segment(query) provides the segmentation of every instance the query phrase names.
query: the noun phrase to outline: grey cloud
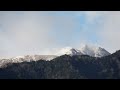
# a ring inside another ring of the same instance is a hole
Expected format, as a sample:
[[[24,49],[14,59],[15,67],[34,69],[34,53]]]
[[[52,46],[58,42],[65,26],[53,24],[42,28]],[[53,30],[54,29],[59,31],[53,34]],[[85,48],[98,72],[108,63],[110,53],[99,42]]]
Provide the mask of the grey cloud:
[[[59,16],[59,17],[50,15],[54,12],[33,12],[35,11],[27,12],[5,12],[1,11],[0,14],[0,34],[1,38],[0,41],[1,43],[0,56],[14,56],[28,54],[41,54],[48,53],[50,52],[46,50],[50,50],[50,48],[52,48],[61,47],[64,42],[60,42],[62,41],[61,37],[64,37],[65,41],[69,43],[70,45],[70,38],[73,34],[74,29],[75,31],[76,25],[74,20],[75,19],[70,17],[64,16]],[[58,30],[53,30],[56,28],[53,27],[57,26],[56,23],[61,27],[57,27],[56,29],[60,29]]]
[[[120,12],[118,11],[114,11],[112,12],[111,10],[109,13],[108,11],[105,15],[103,26],[100,31],[99,34],[100,38],[101,36],[101,41],[100,42],[103,46],[109,50],[111,51],[109,52],[115,52],[116,50],[120,50],[120,40],[119,42],[120,36]]]
[[[88,42],[88,39],[85,37],[87,36],[89,32],[84,31],[80,33],[77,40],[74,37],[76,33],[75,32],[76,29],[79,29],[79,24],[75,17],[73,16],[79,16],[82,14],[86,14],[89,23],[93,22],[97,15],[99,16],[100,15],[95,13],[77,12],[63,12],[62,13],[62,14],[66,14],[65,16],[63,15],[59,15],[62,12],[42,12],[29,11],[31,12],[26,11],[22,12],[6,11],[5,12],[1,11],[0,14],[0,43],[1,41],[0,50],[0,56],[13,56],[29,54],[49,54],[57,50],[56,48],[59,48],[67,46],[79,47],[80,43]],[[104,37],[106,35],[101,34],[100,36]],[[58,14],[58,15],[58,16],[53,14]]]

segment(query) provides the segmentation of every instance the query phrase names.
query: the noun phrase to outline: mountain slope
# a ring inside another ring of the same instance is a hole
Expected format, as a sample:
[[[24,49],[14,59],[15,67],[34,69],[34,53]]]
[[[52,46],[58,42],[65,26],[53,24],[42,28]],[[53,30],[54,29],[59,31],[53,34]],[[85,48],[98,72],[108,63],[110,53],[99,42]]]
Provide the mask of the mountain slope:
[[[57,57],[50,61],[41,60],[29,62],[16,63],[12,64],[8,64],[7,67],[1,68],[0,69],[0,78],[3,79],[5,78],[10,79],[120,79],[120,51],[117,52],[111,55],[105,57],[97,58],[86,55],[74,55],[72,56],[68,55],[64,55]]]
[[[110,53],[103,48],[99,47],[93,47],[86,45],[84,45],[84,46],[80,48],[80,50],[84,55],[88,55],[94,57],[101,57],[110,55]]]
[[[52,55],[26,55],[24,56],[18,56],[13,58],[5,59],[1,59],[0,62],[0,67],[4,67],[6,64],[13,63],[17,63],[26,62],[37,61],[42,59],[43,60],[49,61],[57,57],[58,56]]]

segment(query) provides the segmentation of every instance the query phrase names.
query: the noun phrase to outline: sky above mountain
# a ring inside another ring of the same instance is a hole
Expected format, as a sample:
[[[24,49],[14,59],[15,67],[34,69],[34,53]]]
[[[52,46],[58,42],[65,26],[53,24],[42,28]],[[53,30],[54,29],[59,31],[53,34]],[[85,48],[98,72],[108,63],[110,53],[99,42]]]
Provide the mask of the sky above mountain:
[[[85,44],[96,45],[104,48],[110,52],[115,52],[115,51],[120,49],[120,44],[119,40],[120,36],[120,12],[118,11],[0,11],[0,43],[1,41],[0,48],[0,57],[24,55],[29,54],[53,54],[50,52],[54,52],[59,48],[71,46],[70,47],[80,48],[81,44]]]

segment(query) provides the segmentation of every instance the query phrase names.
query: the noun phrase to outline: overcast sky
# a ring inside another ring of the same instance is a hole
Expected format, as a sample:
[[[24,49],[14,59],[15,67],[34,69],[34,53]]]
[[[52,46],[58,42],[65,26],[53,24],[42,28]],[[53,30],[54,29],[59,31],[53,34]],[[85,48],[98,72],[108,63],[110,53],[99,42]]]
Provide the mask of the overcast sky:
[[[70,11],[72,12],[64,11],[48,11],[19,11],[0,11],[0,43],[1,41],[0,48],[0,57],[7,57],[23,55],[30,54],[52,54],[59,48],[70,46],[71,47],[79,48],[81,44],[91,44],[103,47],[104,48],[110,52],[115,52],[115,51],[120,49],[120,40],[119,42],[120,36],[120,12],[118,11],[103,11],[105,12],[97,11]]]

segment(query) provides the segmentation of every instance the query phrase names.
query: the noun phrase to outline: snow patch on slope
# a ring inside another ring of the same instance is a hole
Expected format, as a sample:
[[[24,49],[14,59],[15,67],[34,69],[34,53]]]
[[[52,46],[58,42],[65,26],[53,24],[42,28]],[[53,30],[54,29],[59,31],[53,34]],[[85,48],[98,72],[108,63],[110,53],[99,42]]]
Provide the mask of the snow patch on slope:
[[[7,59],[0,59],[0,67],[1,67],[9,63],[15,63],[28,62],[34,61],[43,60],[49,61],[57,57],[58,56],[52,55],[26,55],[24,56],[19,56]]]

